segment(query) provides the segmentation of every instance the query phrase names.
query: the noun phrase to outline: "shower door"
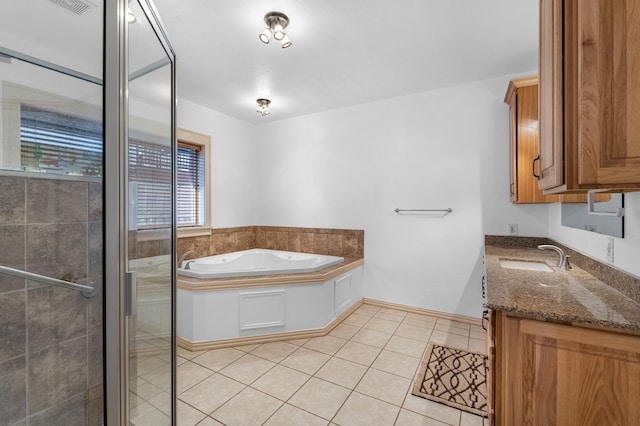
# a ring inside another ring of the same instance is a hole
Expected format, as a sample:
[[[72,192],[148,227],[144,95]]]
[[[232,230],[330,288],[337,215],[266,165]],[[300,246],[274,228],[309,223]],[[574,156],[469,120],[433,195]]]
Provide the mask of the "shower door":
[[[115,0],[106,2],[105,108],[106,164],[106,281],[119,284],[106,290],[107,313],[112,305],[120,311],[118,318],[107,318],[107,346],[111,340],[119,342],[116,349],[106,352],[107,368],[121,372],[117,377],[107,376],[107,419],[110,424],[145,425],[169,425],[175,422],[175,353],[174,308],[175,244],[175,179],[174,175],[175,141],[175,57],[162,29],[153,4],[148,0]]]

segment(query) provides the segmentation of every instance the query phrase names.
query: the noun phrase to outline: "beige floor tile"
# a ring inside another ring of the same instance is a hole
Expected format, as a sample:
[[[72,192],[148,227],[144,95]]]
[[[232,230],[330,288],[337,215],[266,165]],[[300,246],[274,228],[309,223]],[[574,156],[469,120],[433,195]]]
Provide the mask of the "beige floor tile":
[[[224,426],[223,424],[217,421],[210,417],[206,417],[206,418],[201,421],[201,422],[196,425],[198,426]]]
[[[352,338],[360,329],[360,327],[342,323],[333,329],[329,334],[329,335],[347,340]]]
[[[310,340],[309,338],[302,338],[304,339],[299,339],[287,340],[287,342],[293,344],[297,346],[302,346]]]
[[[410,388],[403,404],[403,408],[416,413],[423,415],[450,425],[459,425],[461,411],[443,404],[437,403],[411,394],[411,390]]]
[[[192,362],[196,363],[214,371],[219,371],[236,360],[245,355],[245,352],[232,348],[224,348],[218,349],[210,350],[192,359]]]
[[[214,372],[206,368],[192,362],[187,362],[177,367],[177,377],[176,390],[178,395],[210,376],[214,374]]]
[[[156,396],[148,401],[151,405],[155,407],[161,411],[165,414],[170,415],[172,408],[171,399],[171,395],[167,392],[162,392]]]
[[[268,371],[275,366],[275,363],[255,356],[250,354],[246,354],[241,358],[219,371],[221,374],[248,385],[253,382]]]
[[[268,360],[277,363],[281,361],[292,353],[299,348],[297,346],[284,341],[280,342],[275,342],[267,343],[260,345],[255,349],[251,353],[251,354]]]
[[[369,369],[356,387],[356,391],[395,405],[401,406],[411,383],[410,379],[405,378],[375,369]]]
[[[314,376],[350,389],[354,389],[367,370],[366,366],[342,359],[333,356]]]
[[[283,402],[277,399],[251,388],[246,388],[241,392],[215,411],[211,416],[224,424],[231,425],[259,425],[266,421],[272,414],[276,412]]]
[[[379,308],[371,305],[361,305],[355,312],[355,313],[371,317],[372,316],[377,312],[379,311]]]
[[[205,352],[206,351],[190,351],[179,346],[177,348],[177,355],[181,357],[189,360]]]
[[[164,390],[156,386],[151,383],[144,381],[138,381],[135,387],[132,386],[130,389],[131,391],[142,399],[147,401],[151,399],[162,392]]]
[[[330,358],[330,356],[316,351],[300,347],[299,349],[283,360],[280,364],[303,372],[312,375],[322,367]]]
[[[395,426],[450,426],[449,424],[441,422],[404,409],[401,409],[396,422]]]
[[[394,334],[398,336],[412,339],[426,342],[428,341],[432,331],[431,328],[422,327],[403,323],[397,329]]]
[[[381,350],[382,349],[352,341],[348,341],[334,356],[351,361],[367,366],[371,365]]]
[[[484,354],[482,355],[487,355],[487,346],[485,340],[471,339],[469,339],[468,351],[473,352]]]
[[[431,336],[429,342],[461,349],[468,350],[468,338],[466,337],[453,334],[449,334],[444,332],[438,331],[434,331]]]
[[[420,320],[424,321],[433,322],[433,323],[437,322],[438,317],[433,315],[416,313],[411,312],[407,314],[407,318],[417,319]]]
[[[294,425],[307,426],[327,426],[328,421],[289,404],[285,404],[265,423],[263,424],[266,426],[290,426]]]
[[[245,353],[249,353],[251,352],[259,346],[261,346],[258,344],[251,344],[247,345],[243,345],[237,346],[234,348]]]
[[[391,336],[392,335],[372,330],[363,328],[358,331],[351,339],[353,341],[381,348],[387,343]]]
[[[380,308],[378,312],[397,316],[406,317],[408,313],[408,312],[403,310],[387,307],[380,307]]]
[[[393,334],[398,327],[400,323],[394,321],[390,321],[374,317],[367,322],[363,327],[367,329],[371,329],[376,331],[385,333],[389,334]]]
[[[487,334],[484,330],[480,332],[473,330],[471,330],[470,333],[470,338],[483,340],[486,339]]]
[[[387,320],[395,322],[402,322],[402,321],[406,315],[406,314],[401,316],[385,312],[377,312],[373,317],[375,318]]]
[[[374,362],[371,367],[383,371],[409,379],[413,379],[417,370],[420,360],[419,358],[406,355],[386,350],[382,350]]]
[[[471,324],[459,321],[442,318],[438,318],[437,320],[437,324],[443,325],[447,325],[453,327],[461,328],[469,330],[471,325]]]
[[[288,402],[297,407],[328,420],[332,419],[335,414],[350,394],[350,390],[326,381],[312,377],[302,388],[298,390]]]
[[[211,413],[240,392],[246,387],[245,385],[216,373],[216,374],[206,379],[180,395],[179,399],[197,409],[207,414]]]
[[[313,338],[308,341],[303,347],[317,351],[323,353],[330,355],[334,355],[347,341],[347,340],[332,336],[328,335],[326,336]]]
[[[410,317],[408,316],[403,320],[403,324],[405,324],[426,328],[433,329],[436,323],[435,319],[431,321],[431,317],[427,317],[419,319],[417,318]]]
[[[353,313],[342,322],[345,324],[347,324],[359,327],[361,327],[365,324],[370,320],[372,315],[366,315],[355,313]]]
[[[153,409],[137,416],[132,416],[131,420],[130,422],[132,426],[169,426],[171,423],[171,418],[161,411],[156,409]]]
[[[188,359],[178,356],[176,358],[176,364],[177,366],[181,365],[186,362],[188,361]]]
[[[385,349],[391,351],[418,358],[421,358],[426,347],[426,342],[416,340],[394,335],[389,341],[385,347]]]
[[[339,425],[352,426],[369,426],[374,425],[378,426],[393,425],[397,417],[400,408],[387,403],[356,392],[353,392],[349,397],[337,414],[333,422]]]
[[[484,426],[483,417],[471,414],[462,410],[461,415],[460,426]]]
[[[284,401],[288,400],[311,376],[293,369],[281,365],[277,365],[252,384],[253,387],[265,393]]]
[[[455,334],[467,337],[469,336],[469,329],[467,328],[462,328],[444,324],[439,324],[437,323],[434,328],[434,330],[440,331],[452,334]]]
[[[192,426],[196,425],[203,420],[206,416],[206,414],[187,404],[180,400],[178,400],[176,406],[177,404],[177,414],[176,412],[177,424],[179,426]]]

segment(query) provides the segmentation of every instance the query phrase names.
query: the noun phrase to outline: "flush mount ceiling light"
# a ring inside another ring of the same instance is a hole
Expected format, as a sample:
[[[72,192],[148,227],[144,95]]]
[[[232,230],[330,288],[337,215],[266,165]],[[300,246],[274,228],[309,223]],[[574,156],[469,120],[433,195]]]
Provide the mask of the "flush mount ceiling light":
[[[259,36],[260,39],[263,43],[268,44],[272,36],[276,40],[281,42],[282,48],[288,48],[292,44],[284,30],[286,29],[289,23],[289,18],[282,12],[273,11],[265,14],[264,20],[267,27]]]
[[[260,116],[265,116],[270,114],[270,108],[269,106],[271,101],[267,99],[261,98],[260,98],[256,100],[258,104],[257,110],[255,111],[262,115]]]

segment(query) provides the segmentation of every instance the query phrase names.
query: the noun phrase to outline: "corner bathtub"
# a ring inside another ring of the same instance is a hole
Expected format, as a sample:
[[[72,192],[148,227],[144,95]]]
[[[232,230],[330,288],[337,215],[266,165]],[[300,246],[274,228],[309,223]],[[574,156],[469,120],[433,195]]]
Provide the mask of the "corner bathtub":
[[[283,251],[263,249],[252,249],[230,253],[183,261],[177,271],[181,275],[201,279],[283,274],[292,274],[318,271],[327,267],[335,265],[344,261],[343,257]]]
[[[333,326],[362,303],[363,296],[363,269],[364,259],[344,259],[340,257],[262,249],[253,249],[233,253],[202,258],[191,261],[183,262],[178,270],[177,293],[177,332],[179,345],[190,350],[202,350],[279,340],[316,337],[327,334]],[[188,262],[189,269],[184,269]]]

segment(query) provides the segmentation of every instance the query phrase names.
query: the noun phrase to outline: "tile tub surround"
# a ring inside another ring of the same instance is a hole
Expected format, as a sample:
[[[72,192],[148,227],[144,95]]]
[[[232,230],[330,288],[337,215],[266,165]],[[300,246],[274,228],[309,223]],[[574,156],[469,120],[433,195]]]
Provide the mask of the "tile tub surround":
[[[585,256],[581,255],[574,258],[572,250],[566,249],[567,253],[572,255],[572,270],[567,271],[556,268],[557,254],[551,251],[538,249],[537,244],[557,244],[551,240],[507,237],[487,237],[485,251],[487,298],[487,308],[504,311],[517,316],[546,320],[640,335],[640,305],[615,289],[610,283],[617,278],[612,273],[607,284],[591,273],[586,268],[594,269],[590,262],[580,258]],[[504,259],[517,259],[546,262],[555,272],[542,272],[508,269],[500,267],[499,260]],[[582,265],[587,265],[583,270]]]
[[[211,229],[211,235],[191,237],[178,237],[177,250],[178,258],[188,250],[195,250],[202,257],[255,248],[259,248],[329,255],[360,259],[364,258],[364,230],[356,230],[320,228],[276,227],[263,226],[249,226],[245,227]]]
[[[77,291],[42,285],[16,278],[0,275],[0,424],[102,424],[102,298],[100,294],[87,300]],[[102,282],[102,185],[98,182],[66,178],[56,178],[3,172],[0,176],[0,191],[2,198],[0,209],[0,264],[49,276],[83,282],[89,279]]]

